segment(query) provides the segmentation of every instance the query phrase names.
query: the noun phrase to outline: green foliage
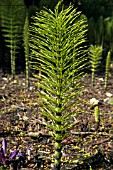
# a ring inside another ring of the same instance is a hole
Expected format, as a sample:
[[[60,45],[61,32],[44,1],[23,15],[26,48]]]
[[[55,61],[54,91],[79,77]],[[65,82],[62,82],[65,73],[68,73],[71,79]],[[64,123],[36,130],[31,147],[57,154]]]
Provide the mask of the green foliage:
[[[104,19],[104,25],[105,33],[104,40],[106,43],[107,46],[108,44],[109,50],[113,51],[113,37],[112,39],[113,31],[113,17],[108,17]]]
[[[110,101],[109,104],[113,105],[113,101]]]
[[[98,19],[98,17],[102,16],[107,17],[105,16],[110,16],[112,15],[113,5],[113,1],[111,0],[97,0],[99,1],[95,0],[79,0],[81,4],[81,9],[83,12],[84,13],[89,17],[93,17],[92,16],[96,19]]]
[[[39,6],[40,10],[44,8],[42,7],[45,7],[49,9],[54,9],[55,6],[58,1],[54,2],[56,1],[50,0],[43,0],[39,1]]]
[[[87,65],[87,60],[86,55],[87,51],[85,45],[86,39],[87,25],[85,21],[81,19],[77,20],[80,16],[80,12],[79,12],[71,5],[66,9],[61,8],[61,1],[55,8],[54,12],[47,9],[40,11],[40,13],[36,13],[36,16],[33,17],[34,22],[32,24],[30,28],[30,46],[32,62],[31,63],[32,67],[35,71],[34,76],[37,81],[35,85],[39,88],[38,94],[39,96],[40,114],[41,114],[48,118],[49,122],[46,122],[46,124],[52,131],[53,137],[55,141],[55,148],[54,163],[52,166],[54,170],[60,169],[60,162],[62,154],[61,155],[62,145],[62,140],[67,136],[67,130],[74,124],[70,121],[73,116],[78,114],[78,110],[77,105],[79,101],[80,91],[81,86],[80,82],[80,78],[84,76],[84,69]],[[75,103],[75,98],[78,99]],[[74,81],[72,80],[74,76]],[[41,72],[41,74],[37,74]]]
[[[98,67],[99,67],[101,61],[102,55],[102,46],[98,45],[93,46],[92,44],[89,48],[89,56],[91,65],[92,77],[92,86],[94,86],[94,82],[95,72],[96,72]]]
[[[88,21],[88,36],[89,44],[95,44],[95,39],[96,29],[96,25],[95,21],[93,17],[91,17]]]
[[[88,19],[86,15],[82,14],[81,13],[80,18],[86,21],[87,23],[88,21]]]
[[[106,64],[105,71],[105,75],[104,88],[106,88],[107,87],[108,79],[109,72],[110,68],[111,56],[111,52],[109,51],[106,58]]]
[[[94,114],[96,125],[95,130],[97,131],[99,127],[100,121],[100,114],[99,107],[97,106],[95,106],[94,110]]]
[[[25,21],[23,34],[24,46],[25,57],[25,61],[26,69],[25,68],[26,72],[26,84],[28,88],[29,86],[29,25],[28,12],[26,12],[26,17]]]
[[[104,37],[104,20],[103,16],[100,16],[97,21],[96,24],[96,29],[95,42],[98,44],[103,45]]]
[[[88,35],[89,43],[92,44],[96,44],[103,45],[104,33],[104,20],[103,16],[100,16],[96,22],[94,19],[94,17],[91,17],[88,21]]]
[[[11,65],[11,72],[13,76],[14,79],[15,75],[15,58],[19,48],[20,39],[22,38],[22,23],[24,13],[23,10],[23,1],[13,0],[14,1],[8,0],[10,1],[4,1],[4,3],[2,5],[1,17],[2,31],[4,37],[5,43],[6,41],[6,46],[9,47],[10,51]]]
[[[95,121],[98,122],[100,121],[100,115],[99,108],[100,107],[96,106],[95,105],[94,112]]]
[[[104,18],[103,15],[101,16],[97,19],[95,21],[94,17],[89,18],[88,21],[88,36],[89,44],[96,44],[101,45],[106,48],[107,48],[112,51],[113,51],[113,40],[112,36],[113,32],[113,19],[112,15],[111,17]]]

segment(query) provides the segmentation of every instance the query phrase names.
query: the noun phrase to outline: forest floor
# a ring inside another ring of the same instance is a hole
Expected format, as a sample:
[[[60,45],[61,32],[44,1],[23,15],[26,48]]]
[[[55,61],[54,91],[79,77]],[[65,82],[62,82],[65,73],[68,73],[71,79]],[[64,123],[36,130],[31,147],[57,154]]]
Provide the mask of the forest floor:
[[[89,75],[81,80],[85,87],[82,90],[82,100],[80,104],[80,113],[71,120],[75,123],[73,127],[68,131],[69,135],[63,142],[62,157],[62,170],[70,169],[71,170],[89,170],[113,170],[113,105],[108,103],[113,101],[113,78],[111,77],[109,78],[108,85],[106,91],[104,88],[104,75],[96,76],[95,81],[95,85],[93,88],[91,85],[91,75]],[[50,170],[50,164],[52,159],[53,161],[52,155],[54,151],[53,143],[54,143],[49,130],[43,123],[45,120],[43,116],[39,114],[39,110],[37,89],[33,85],[34,80],[30,77],[30,89],[26,88],[25,82],[25,78],[24,74],[16,75],[15,80],[12,80],[10,75],[5,75],[0,72],[0,144],[4,136],[7,139],[8,149],[10,152],[17,148],[21,152],[27,153],[27,150],[30,149],[31,153],[30,157],[26,156],[28,161],[23,169],[38,170]],[[95,121],[94,112],[94,106],[90,104],[92,98],[98,99],[98,104],[100,112],[100,122],[98,125]]]

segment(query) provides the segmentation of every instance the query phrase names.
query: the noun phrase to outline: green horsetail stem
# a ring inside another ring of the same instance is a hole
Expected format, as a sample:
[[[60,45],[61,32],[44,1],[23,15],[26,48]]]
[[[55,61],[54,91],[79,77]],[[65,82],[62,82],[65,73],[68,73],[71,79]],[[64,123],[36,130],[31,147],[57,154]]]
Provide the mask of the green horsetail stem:
[[[94,82],[96,81],[94,81],[95,75],[95,70],[92,70],[92,81],[91,79],[92,86],[94,86]]]
[[[25,70],[26,74],[25,72],[26,76],[26,86],[29,87],[30,86],[29,77],[29,23],[28,14],[28,10],[26,13],[26,17],[25,21],[23,34],[24,36],[23,41],[24,39],[24,45],[25,59]]]
[[[94,110],[94,114],[96,125],[95,131],[96,130],[98,130],[100,121],[100,116],[99,107],[97,106],[95,106]]]
[[[105,67],[106,71],[105,69],[105,75],[104,88],[106,89],[107,88],[108,78],[110,67],[111,56],[111,52],[109,51],[106,58],[106,69]]]
[[[100,121],[100,117],[99,108],[98,106],[95,106],[94,111],[95,121],[98,122]]]
[[[15,50],[13,50],[13,44],[11,44],[11,48],[10,52],[11,56],[11,73],[13,77],[14,80],[15,78]]]
[[[54,145],[55,149],[54,147],[55,150],[54,155],[54,163],[52,167],[52,170],[56,170],[60,169],[61,165],[61,160],[62,154],[61,150],[62,152],[62,142],[61,144],[62,140],[63,139],[59,140],[56,140]],[[60,137],[62,135],[60,134],[56,134]],[[56,133],[57,133],[57,132],[56,131]],[[59,132],[58,131],[58,133],[59,133]]]

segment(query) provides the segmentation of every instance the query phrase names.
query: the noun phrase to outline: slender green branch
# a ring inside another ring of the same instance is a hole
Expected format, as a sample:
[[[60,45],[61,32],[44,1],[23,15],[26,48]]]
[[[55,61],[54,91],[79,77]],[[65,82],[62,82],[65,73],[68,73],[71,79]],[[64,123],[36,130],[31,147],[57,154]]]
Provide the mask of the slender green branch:
[[[105,71],[105,75],[104,88],[106,89],[107,88],[108,78],[110,68],[111,56],[111,52],[109,51],[106,58],[106,64]]]

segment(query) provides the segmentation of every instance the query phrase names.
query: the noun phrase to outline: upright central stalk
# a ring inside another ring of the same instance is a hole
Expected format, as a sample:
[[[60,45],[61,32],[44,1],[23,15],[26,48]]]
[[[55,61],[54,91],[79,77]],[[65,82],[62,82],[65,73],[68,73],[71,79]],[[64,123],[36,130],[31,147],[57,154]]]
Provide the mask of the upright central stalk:
[[[58,107],[58,112],[56,112],[56,117],[58,121],[55,122],[55,127],[56,125],[57,129],[55,132],[55,143],[54,148],[55,146],[54,160],[55,158],[54,164],[52,169],[55,170],[60,170],[61,164],[61,160],[62,154],[61,149],[62,151],[62,134],[63,136],[61,126],[62,126],[61,117],[62,116],[61,109],[62,105],[61,104],[61,97],[62,96],[58,95],[58,104],[57,109]]]

